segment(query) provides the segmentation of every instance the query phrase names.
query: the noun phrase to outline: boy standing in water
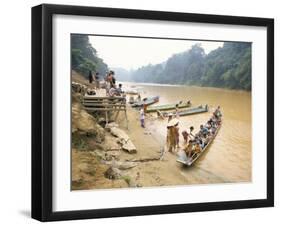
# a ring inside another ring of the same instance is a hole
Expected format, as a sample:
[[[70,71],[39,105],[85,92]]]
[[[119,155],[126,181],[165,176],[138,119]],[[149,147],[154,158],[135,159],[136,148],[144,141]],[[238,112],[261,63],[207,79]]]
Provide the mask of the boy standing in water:
[[[145,118],[144,105],[142,105],[140,111],[140,117],[141,127],[144,128],[145,128]]]

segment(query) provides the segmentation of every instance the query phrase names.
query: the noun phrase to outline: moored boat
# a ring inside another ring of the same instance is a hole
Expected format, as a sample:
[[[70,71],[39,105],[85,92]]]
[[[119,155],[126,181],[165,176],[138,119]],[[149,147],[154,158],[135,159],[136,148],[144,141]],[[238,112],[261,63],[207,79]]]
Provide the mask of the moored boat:
[[[172,110],[178,108],[186,108],[191,106],[191,102],[189,101],[185,102],[186,103],[181,102],[172,104],[168,104],[155,106],[148,107],[146,110],[146,113],[161,111]]]
[[[124,91],[126,94],[133,95],[137,95],[140,93],[136,90],[126,90]]]
[[[195,114],[208,112],[209,108],[208,105],[203,106],[201,105],[199,106],[194,108],[190,108],[178,111],[178,115],[180,116],[184,116],[191,115]],[[174,112],[163,112],[157,111],[158,113],[159,114],[164,117],[168,117],[171,114],[176,115],[176,114],[175,110]]]
[[[141,101],[135,103],[130,106],[134,107],[142,107],[140,106],[145,105],[147,106],[155,103],[159,101],[159,96],[152,96],[154,97],[149,97],[145,98]]]
[[[215,133],[209,141],[207,145],[203,148],[201,152],[197,154],[194,154],[190,157],[187,156],[184,150],[179,151],[177,160],[176,161],[188,166],[190,166],[204,153],[213,141],[215,138],[218,132],[221,127],[222,123],[222,120],[221,123],[217,128]]]

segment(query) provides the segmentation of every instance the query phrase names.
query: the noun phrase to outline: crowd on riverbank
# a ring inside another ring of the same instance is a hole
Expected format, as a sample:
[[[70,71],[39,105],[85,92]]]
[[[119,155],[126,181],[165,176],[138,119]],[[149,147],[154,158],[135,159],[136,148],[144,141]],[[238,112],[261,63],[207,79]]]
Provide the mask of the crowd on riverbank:
[[[119,83],[117,87],[115,75],[115,72],[111,70],[108,72],[105,75],[102,80],[99,72],[97,72],[93,74],[92,71],[89,71],[88,79],[90,84],[94,83],[96,88],[96,89],[105,88],[106,90],[106,95],[110,97],[118,96],[122,96],[124,93],[124,91],[122,89],[122,83]]]

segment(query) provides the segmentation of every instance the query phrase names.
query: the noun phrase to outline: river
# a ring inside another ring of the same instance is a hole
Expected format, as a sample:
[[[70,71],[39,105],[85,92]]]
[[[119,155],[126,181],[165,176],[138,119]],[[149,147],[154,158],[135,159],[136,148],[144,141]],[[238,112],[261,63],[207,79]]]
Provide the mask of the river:
[[[215,139],[208,149],[198,160],[193,167],[193,171],[198,170],[205,173],[212,181],[212,177],[224,182],[247,182],[251,181],[252,156],[251,147],[251,138],[252,134],[251,129],[251,92],[239,91],[216,88],[199,87],[191,86],[178,86],[153,84],[125,83],[125,87],[135,86],[140,92],[142,97],[154,96],[156,95],[160,96],[160,102],[154,105],[159,105],[167,103],[175,103],[181,100],[184,101],[190,100],[192,103],[192,107],[208,104],[210,108],[210,112],[200,114],[182,117],[180,119],[180,134],[185,129],[194,126],[196,132],[201,124],[207,122],[210,117],[213,110],[220,104],[223,116],[222,126]],[[162,120],[154,120],[148,127],[161,135],[157,137],[161,143],[165,143],[166,129],[166,122]],[[181,171],[183,175],[189,173],[188,169]],[[182,136],[180,141],[182,144]]]

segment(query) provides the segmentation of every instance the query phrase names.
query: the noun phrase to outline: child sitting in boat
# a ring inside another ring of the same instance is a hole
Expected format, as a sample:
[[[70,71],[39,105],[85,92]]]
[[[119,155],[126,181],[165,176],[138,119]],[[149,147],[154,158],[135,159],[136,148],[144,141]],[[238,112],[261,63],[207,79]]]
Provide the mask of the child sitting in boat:
[[[214,114],[216,117],[216,118],[220,118],[222,115],[220,108],[220,106],[218,106],[215,111]]]
[[[209,143],[210,139],[211,138],[207,135],[210,134],[209,131],[208,133],[203,135],[202,139],[203,145],[202,149],[206,147],[205,146]]]
[[[193,133],[192,132],[194,131],[194,127],[192,125],[190,128],[190,133],[189,131],[190,136],[194,137]]]
[[[196,142],[193,152],[193,156],[195,154],[199,154],[202,150],[202,148],[199,141]]]
[[[208,132],[208,128],[202,125],[200,125],[200,134],[207,134]]]
[[[191,157],[193,149],[193,145],[194,147],[192,140],[189,140],[188,144],[185,146],[183,150],[184,150],[187,156],[187,157]]]
[[[185,129],[182,133],[182,134],[184,141],[185,146],[188,142],[188,139],[191,138],[189,134]]]

